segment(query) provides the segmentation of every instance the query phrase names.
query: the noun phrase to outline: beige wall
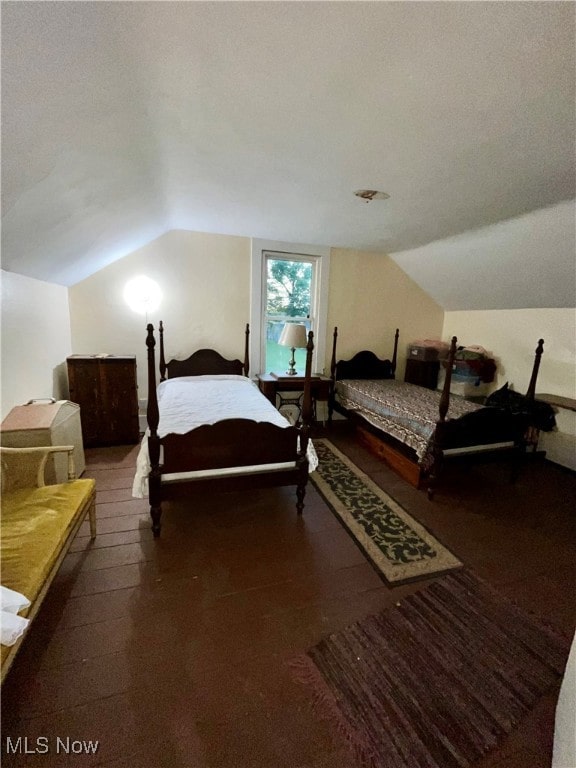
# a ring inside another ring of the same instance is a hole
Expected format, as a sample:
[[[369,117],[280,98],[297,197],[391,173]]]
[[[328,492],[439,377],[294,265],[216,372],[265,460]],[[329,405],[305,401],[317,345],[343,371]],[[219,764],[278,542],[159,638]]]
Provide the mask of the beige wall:
[[[130,278],[144,274],[159,283],[164,296],[162,306],[149,320],[156,328],[160,319],[164,321],[167,359],[186,356],[196,349],[206,346],[218,349],[226,356],[237,357],[243,354],[243,329],[250,313],[250,241],[246,238],[179,231],[173,231],[118,261],[69,289],[73,353],[137,354],[140,401],[147,397],[145,331],[145,318],[129,309],[123,298],[124,286]],[[390,259],[385,255],[339,249],[331,251],[331,266],[325,370],[329,372],[333,325],[340,325],[339,356],[347,356],[365,348],[373,349],[382,356],[391,356],[395,327],[401,328],[398,375],[403,378],[406,344],[415,338],[440,336],[444,312]]]
[[[444,313],[441,307],[435,302],[386,255],[343,249],[333,249],[331,253],[331,266],[328,315],[328,334],[326,370],[329,371],[334,326],[338,326],[337,359],[345,359],[363,349],[370,349],[383,358],[392,356],[395,328],[400,329],[397,377],[403,379],[407,345],[416,339],[429,338],[441,338]]]
[[[507,381],[518,391],[525,392],[528,385],[538,339],[544,338],[544,352],[541,363],[537,387],[538,391],[576,398],[576,309],[518,309],[516,310],[464,311],[446,312],[444,320],[443,337],[458,336],[458,344],[480,344],[493,353],[498,365],[497,378],[494,389]]]
[[[164,321],[167,358],[182,357],[203,346],[216,348],[227,356],[241,356],[243,349],[243,326],[249,320],[250,300],[250,241],[246,238],[177,231],[165,235],[69,289],[73,352],[86,353],[137,354],[141,397],[146,398],[146,375],[145,318],[129,309],[123,299],[123,288],[130,278],[143,274],[158,282],[164,295],[162,306],[149,320],[157,327],[159,318]],[[370,348],[385,356],[391,355],[395,327],[400,327],[399,376],[403,376],[406,345],[415,338],[440,336],[444,312],[390,259],[384,255],[333,248],[331,254],[326,371],[329,371],[333,326],[340,325],[339,356],[347,356],[363,348]]]
[[[31,399],[52,397],[64,400],[68,395],[65,359],[71,352],[70,324],[67,289],[61,286],[2,271],[1,275],[1,316],[2,320],[1,343],[1,415],[3,419],[13,406],[22,404]]]
[[[180,231],[171,231],[144,247],[132,253],[69,289],[73,352],[80,354],[137,354],[140,399],[147,398],[145,327],[147,318],[132,311],[125,303],[123,293],[126,283],[133,277],[145,275],[159,284],[163,294],[162,306],[148,320],[157,330],[159,319],[164,322],[167,359],[187,356],[201,347],[214,347],[227,357],[242,357],[244,350],[244,328],[249,319],[250,297],[250,242],[247,238]]]
[[[516,391],[525,392],[529,384],[535,350],[539,338],[544,338],[544,349],[537,382],[537,393],[553,394],[576,399],[576,309],[519,309],[512,310],[470,311],[446,312],[444,322],[444,337],[457,335],[459,344],[480,344],[493,353],[498,365],[497,377],[492,388],[496,388],[508,381]],[[576,470],[576,412],[560,408],[556,416],[558,431],[541,435],[539,447],[546,450],[548,458],[564,466]]]

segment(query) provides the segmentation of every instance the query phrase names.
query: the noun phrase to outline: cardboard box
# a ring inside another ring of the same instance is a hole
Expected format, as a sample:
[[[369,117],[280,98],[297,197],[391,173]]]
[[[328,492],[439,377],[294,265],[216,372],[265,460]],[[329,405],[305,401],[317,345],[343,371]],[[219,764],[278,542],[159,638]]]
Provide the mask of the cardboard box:
[[[435,361],[439,359],[439,350],[434,347],[413,345],[409,345],[408,350],[408,359],[415,359],[423,361]]]

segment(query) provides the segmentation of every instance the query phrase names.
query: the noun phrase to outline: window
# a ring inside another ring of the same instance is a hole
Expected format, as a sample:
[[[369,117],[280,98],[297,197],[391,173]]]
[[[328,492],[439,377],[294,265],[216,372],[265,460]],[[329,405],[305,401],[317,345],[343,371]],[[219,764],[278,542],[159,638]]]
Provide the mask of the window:
[[[262,332],[265,339],[264,352],[264,371],[284,372],[287,366],[288,354],[286,347],[278,345],[279,338],[286,322],[303,323],[308,331],[314,329],[314,299],[316,260],[310,258],[267,252],[263,255],[265,260],[263,294],[264,301],[263,328]],[[305,368],[306,349],[295,349],[296,370],[302,374]]]
[[[313,372],[322,372],[324,367],[329,257],[329,249],[315,247],[253,241],[252,254],[251,373],[270,372],[284,373],[287,369],[291,350],[277,344],[285,322],[301,322],[314,333]],[[295,355],[297,372],[304,373],[306,353],[305,349],[297,349]]]

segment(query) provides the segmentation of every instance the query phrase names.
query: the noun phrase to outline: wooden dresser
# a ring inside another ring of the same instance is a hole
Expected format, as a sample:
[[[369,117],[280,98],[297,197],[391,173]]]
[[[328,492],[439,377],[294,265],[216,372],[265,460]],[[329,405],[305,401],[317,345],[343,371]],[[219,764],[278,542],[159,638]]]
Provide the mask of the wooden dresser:
[[[421,360],[408,358],[406,362],[405,374],[404,381],[410,383],[431,389],[436,389],[437,385],[440,366],[439,360]]]
[[[70,399],[79,405],[84,447],[137,443],[139,439],[138,402],[136,368],[136,357],[131,355],[105,356],[73,355],[67,358]]]

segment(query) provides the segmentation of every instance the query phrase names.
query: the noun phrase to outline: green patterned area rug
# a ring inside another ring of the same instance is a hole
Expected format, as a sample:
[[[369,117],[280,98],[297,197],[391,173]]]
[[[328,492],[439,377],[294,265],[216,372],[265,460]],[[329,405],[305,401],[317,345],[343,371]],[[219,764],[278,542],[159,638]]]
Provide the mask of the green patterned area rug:
[[[374,482],[326,439],[315,439],[314,443],[319,459],[319,467],[309,476],[320,493],[388,583],[394,584],[432,576],[439,573],[462,567],[462,563]]]

